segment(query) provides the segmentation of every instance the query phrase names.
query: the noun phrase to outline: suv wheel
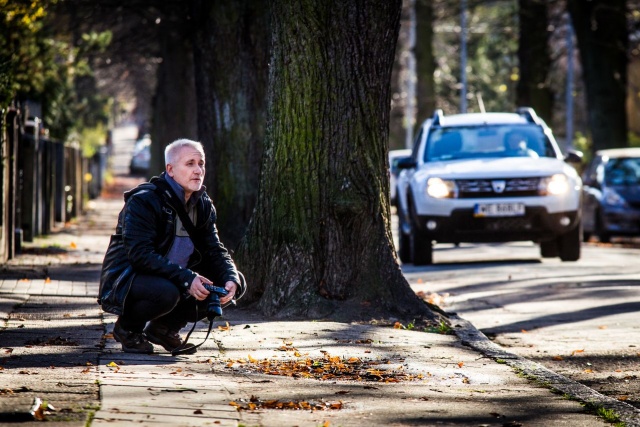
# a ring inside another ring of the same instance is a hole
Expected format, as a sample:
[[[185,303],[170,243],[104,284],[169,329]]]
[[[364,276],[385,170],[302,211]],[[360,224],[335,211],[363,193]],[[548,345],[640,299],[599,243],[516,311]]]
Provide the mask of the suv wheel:
[[[559,256],[558,242],[555,238],[554,240],[540,242],[540,253],[543,258],[554,258]]]
[[[416,224],[415,218],[417,217],[413,203],[412,198],[408,196],[408,203],[409,217],[408,222],[410,225],[410,253],[411,259],[414,265],[431,265],[433,262],[433,249],[432,240],[423,232],[420,229]]]
[[[399,246],[398,251],[399,257],[402,263],[412,263],[411,254],[411,247],[410,236],[405,232],[405,228],[407,228],[406,219],[403,215],[399,205],[397,209],[398,223],[398,234]]]
[[[596,228],[596,233],[600,242],[603,243],[610,243],[611,236],[606,230],[602,216],[603,215],[599,212],[597,217]]]
[[[425,234],[415,229],[412,229],[410,243],[412,259],[414,265],[431,265],[433,262],[433,249],[432,242]]]
[[[560,236],[557,240],[557,244],[560,258],[563,261],[576,261],[580,258],[581,248],[581,226],[579,222],[572,230],[565,234]]]

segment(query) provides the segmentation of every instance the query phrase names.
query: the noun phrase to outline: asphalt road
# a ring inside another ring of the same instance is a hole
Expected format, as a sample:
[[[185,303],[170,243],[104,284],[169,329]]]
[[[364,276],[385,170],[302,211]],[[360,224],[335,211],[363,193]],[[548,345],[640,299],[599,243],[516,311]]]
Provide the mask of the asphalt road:
[[[640,325],[638,313],[640,309],[640,250],[630,245],[600,245],[592,243],[583,244],[583,256],[578,262],[564,263],[557,259],[540,259],[538,246],[531,243],[489,245],[435,245],[434,265],[426,267],[403,266],[403,270],[412,287],[448,312],[455,312],[481,330],[496,343],[513,353],[537,362],[556,372],[590,387],[604,394],[640,408]]]

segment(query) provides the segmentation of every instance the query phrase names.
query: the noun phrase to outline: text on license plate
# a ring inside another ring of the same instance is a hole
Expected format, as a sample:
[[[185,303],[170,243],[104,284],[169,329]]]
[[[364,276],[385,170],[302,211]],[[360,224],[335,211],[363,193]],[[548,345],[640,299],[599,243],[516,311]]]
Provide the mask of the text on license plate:
[[[525,213],[525,205],[522,203],[494,203],[490,204],[476,204],[474,208],[474,217],[494,217],[517,216],[523,216]]]

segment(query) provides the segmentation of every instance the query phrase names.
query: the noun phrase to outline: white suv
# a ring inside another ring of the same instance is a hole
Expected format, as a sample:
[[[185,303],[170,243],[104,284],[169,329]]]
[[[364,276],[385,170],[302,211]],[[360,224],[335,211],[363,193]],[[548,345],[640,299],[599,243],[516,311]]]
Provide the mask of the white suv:
[[[542,257],[559,257],[564,261],[577,261],[580,257],[581,236],[580,215],[582,182],[575,169],[568,163],[581,161],[581,153],[570,151],[564,160],[550,129],[531,108],[520,108],[514,113],[475,113],[446,116],[439,110],[423,124],[416,138],[411,156],[397,162],[401,171],[397,181],[397,209],[399,220],[399,254],[402,262],[424,265],[433,263],[433,243],[534,241],[540,243]]]

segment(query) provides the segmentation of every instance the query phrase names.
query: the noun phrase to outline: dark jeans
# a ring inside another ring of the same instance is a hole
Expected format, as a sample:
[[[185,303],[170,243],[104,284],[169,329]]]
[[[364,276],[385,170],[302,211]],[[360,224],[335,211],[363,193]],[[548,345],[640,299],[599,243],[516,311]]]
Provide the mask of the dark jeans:
[[[178,288],[169,280],[156,276],[138,274],[134,279],[129,293],[126,297],[124,311],[119,318],[120,326],[127,331],[142,332],[147,322],[151,320],[156,320],[174,330],[180,330],[189,322],[196,322],[206,316],[207,301],[199,301],[187,294],[182,294]]]

